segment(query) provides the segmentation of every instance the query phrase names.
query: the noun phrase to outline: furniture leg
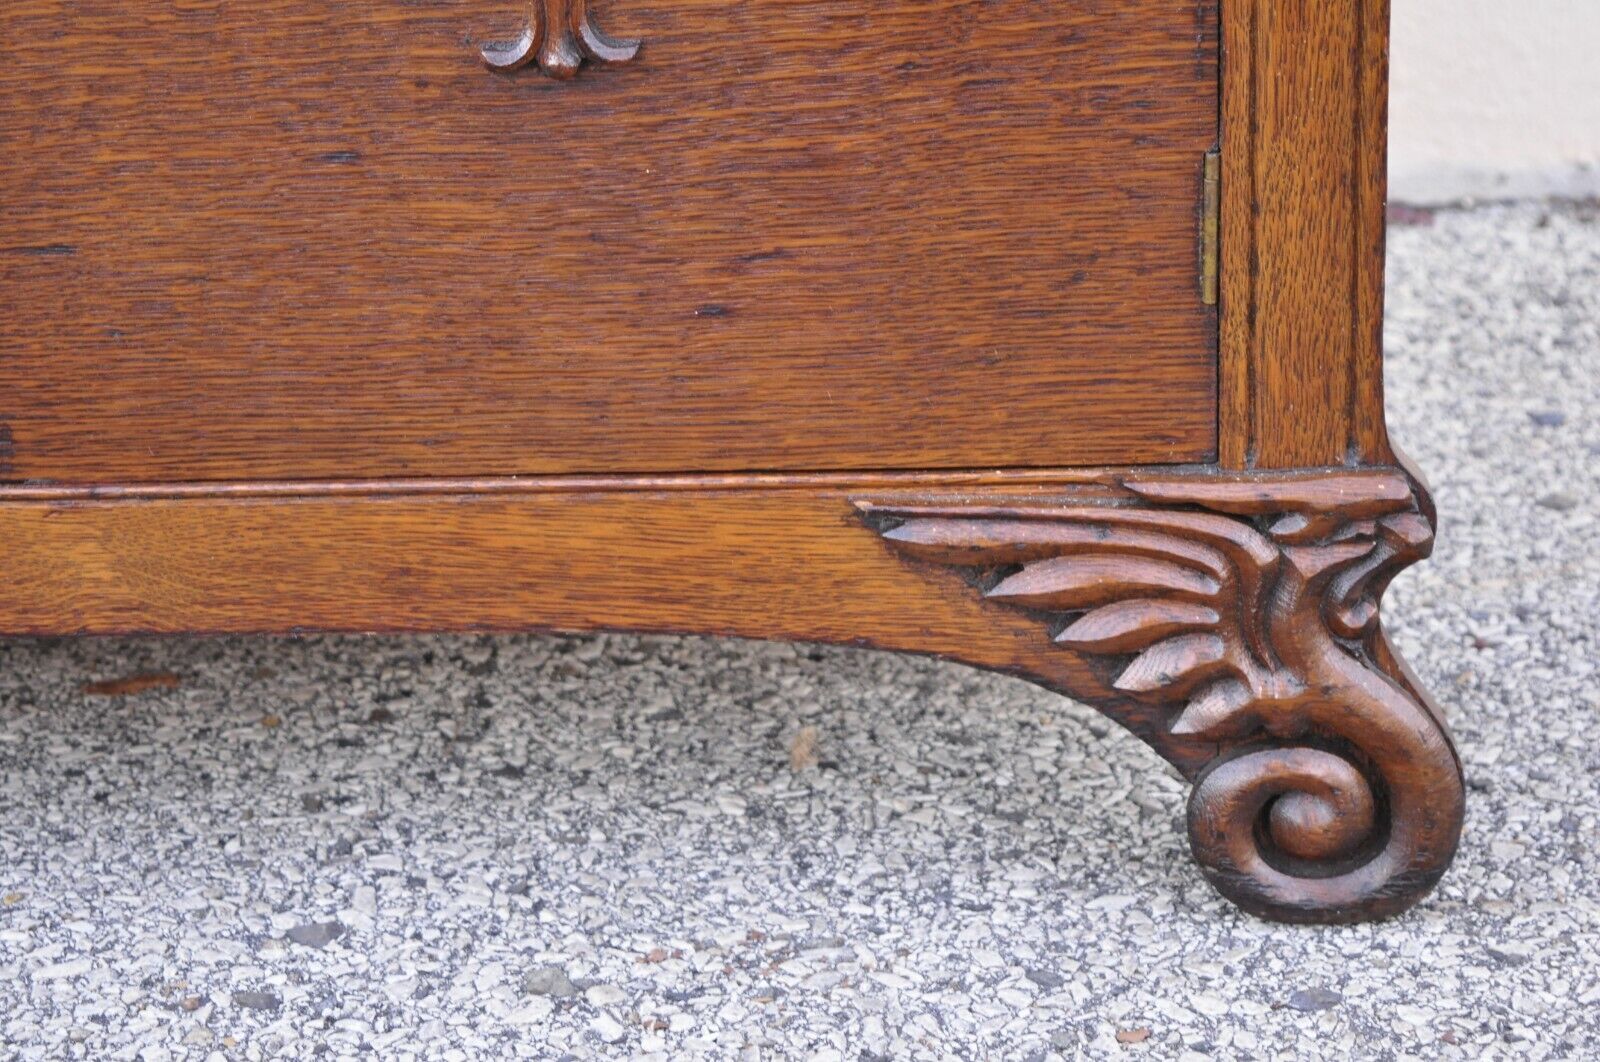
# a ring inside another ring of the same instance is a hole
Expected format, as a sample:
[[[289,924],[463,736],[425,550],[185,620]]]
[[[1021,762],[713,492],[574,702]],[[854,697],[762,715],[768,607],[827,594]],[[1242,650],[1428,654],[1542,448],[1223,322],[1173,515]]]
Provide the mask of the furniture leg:
[[[1454,855],[1463,817],[1461,769],[1441,716],[1384,640],[1378,603],[1393,576],[1431,551],[1434,513],[1424,489],[1401,469],[1338,470],[1308,473],[1198,474],[1136,473],[1120,477],[1129,501],[860,507],[866,520],[895,550],[922,562],[958,569],[989,604],[1032,614],[1060,652],[1082,658],[1096,682],[1041,673],[1030,677],[1089,703],[1141,735],[1194,783],[1187,819],[1194,856],[1218,891],[1251,913],[1291,922],[1342,922],[1391,915],[1407,909],[1432,888]]]

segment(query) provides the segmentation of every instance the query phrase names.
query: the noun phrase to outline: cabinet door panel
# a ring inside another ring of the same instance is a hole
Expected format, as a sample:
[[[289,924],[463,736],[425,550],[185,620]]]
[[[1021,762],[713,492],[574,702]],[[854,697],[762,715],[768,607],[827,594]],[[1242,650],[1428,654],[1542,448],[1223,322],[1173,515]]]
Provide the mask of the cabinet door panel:
[[[609,32],[646,40],[637,59],[555,80],[530,67],[508,76],[484,68],[473,42],[516,29],[518,4],[293,0],[173,5],[155,0],[15,0],[0,10],[0,172],[0,424],[9,435],[0,478],[82,482],[761,470],[927,469],[1199,461],[1216,447],[1215,318],[1197,296],[1200,160],[1217,136],[1215,0],[882,0],[610,0],[593,11]]]

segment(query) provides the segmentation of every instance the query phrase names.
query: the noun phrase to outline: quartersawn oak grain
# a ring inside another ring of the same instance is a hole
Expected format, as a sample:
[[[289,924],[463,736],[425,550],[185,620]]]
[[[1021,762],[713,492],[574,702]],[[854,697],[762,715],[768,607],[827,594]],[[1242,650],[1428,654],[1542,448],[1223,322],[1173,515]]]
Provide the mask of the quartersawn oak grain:
[[[751,470],[906,469],[1203,461],[1217,449],[1213,321],[1196,294],[1200,159],[1217,135],[1217,8],[1208,0],[1010,0],[861,5],[857,0],[629,0],[596,10],[609,32],[648,41],[636,60],[564,81],[486,71],[476,47],[522,17],[520,6],[289,0],[176,7],[144,0],[18,0],[0,9],[3,177],[0,181],[0,417],[14,440],[4,478],[88,482]]]
[[[880,500],[1110,498],[1119,494],[1105,475],[1093,473],[1059,485],[884,482],[760,476],[706,490],[543,486],[496,495],[476,488],[453,494],[375,493],[373,486],[333,495],[0,502],[0,540],[8,543],[5,581],[0,586],[0,634],[249,633],[509,630],[688,632],[846,644],[939,655],[1067,687],[1093,681],[1084,662],[1054,649],[1031,618],[983,606],[961,586],[928,577],[883,548],[851,507],[858,490]],[[1171,748],[1156,710],[1127,720],[1167,756],[1199,768],[1204,753]]]
[[[1353,462],[1389,464],[1397,459],[1387,437],[1383,414],[1382,344],[1387,136],[1389,0],[1235,0],[1224,6],[1222,278],[1219,461],[1224,467],[1266,469],[1327,466]]]
[[[1425,894],[1450,862],[1461,824],[1461,770],[1440,717],[1384,642],[1377,607],[1392,575],[1429,552],[1432,503],[1401,469],[1278,475],[1103,470],[1060,484],[865,485],[775,477],[701,490],[540,486],[519,492],[385,493],[351,484],[342,493],[9,501],[0,505],[0,539],[14,543],[0,605],[0,633],[599,628],[686,631],[856,644],[939,655],[1018,675],[1091,703],[1144,739],[1195,783],[1189,823],[1196,853],[1215,885],[1249,910],[1290,921],[1347,921],[1399,912]],[[889,549],[862,549],[866,529],[880,533]]]
[[[1386,644],[1377,607],[1390,578],[1430,550],[1436,516],[1425,488],[1394,459],[1384,434],[1380,347],[1386,0],[1244,0],[1226,5],[1222,345],[1215,423],[1191,415],[1218,379],[1196,389],[1171,340],[1198,325],[1174,285],[1196,281],[1194,230],[1173,218],[1179,141],[1205,129],[1159,92],[1179,83],[1172,56],[1189,15],[1193,92],[1208,92],[1214,6],[929,2],[866,6],[643,1],[618,30],[649,36],[639,59],[576,80],[458,81],[443,11],[425,1],[406,10],[330,9],[368,22],[381,46],[339,66],[305,21],[224,38],[218,13],[78,6],[29,2],[0,12],[0,28],[25,43],[0,88],[26,88],[28,106],[0,111],[19,204],[17,242],[2,241],[0,456],[36,482],[0,484],[0,633],[535,629],[678,631],[845,643],[936,654],[1020,676],[1086,701],[1139,735],[1191,781],[1190,843],[1210,879],[1245,908],[1278,919],[1338,922],[1394,914],[1426,893],[1448,864],[1460,833],[1463,787],[1443,718]],[[1061,469],[1100,450],[1193,461],[1214,428],[1218,467]],[[670,146],[657,186],[604,169]],[[1101,169],[1123,148],[1155,166],[1118,173],[1120,202]],[[74,49],[53,82],[41,57],[51,34]],[[1046,301],[1044,275],[1073,260],[1083,274]],[[71,128],[71,160],[28,150]],[[96,333],[102,301],[140,327]],[[1185,268],[1167,261],[1167,228],[1184,230]],[[749,474],[798,459],[837,471]],[[310,10],[281,0],[256,10],[279,17]],[[351,103],[361,83],[380,89],[359,115]],[[926,38],[913,20],[954,17]],[[203,48],[235,65],[199,69]]]

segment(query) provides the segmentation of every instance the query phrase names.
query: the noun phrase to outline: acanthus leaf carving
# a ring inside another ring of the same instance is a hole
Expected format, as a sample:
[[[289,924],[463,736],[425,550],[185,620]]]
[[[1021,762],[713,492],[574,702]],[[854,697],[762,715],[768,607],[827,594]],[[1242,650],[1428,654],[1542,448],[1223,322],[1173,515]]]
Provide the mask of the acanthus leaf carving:
[[[1393,575],[1428,554],[1433,540],[1431,506],[1407,474],[1397,469],[1359,469],[1305,474],[1175,475],[1128,473],[1112,484],[1121,496],[1104,502],[988,505],[861,505],[869,521],[896,550],[918,560],[962,569],[988,601],[1039,617],[1058,648],[1099,662],[1100,688],[1062,690],[1117,716],[1129,699],[1161,710],[1171,742],[1210,743],[1210,763],[1195,773],[1189,828],[1197,859],[1220,890],[1250,910],[1293,921],[1336,921],[1398,912],[1423,895],[1447,866],[1458,839],[1463,796],[1459,764],[1436,710],[1412,685],[1382,636],[1378,604]]]

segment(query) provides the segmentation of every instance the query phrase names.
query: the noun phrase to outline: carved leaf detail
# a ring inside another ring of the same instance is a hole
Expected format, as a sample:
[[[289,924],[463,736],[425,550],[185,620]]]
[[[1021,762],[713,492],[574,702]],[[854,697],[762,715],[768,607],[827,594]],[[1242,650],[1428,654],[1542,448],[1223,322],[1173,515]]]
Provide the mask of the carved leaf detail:
[[[1195,690],[1196,713],[1187,725],[1210,728],[1251,702],[1251,651],[1267,641],[1263,623],[1267,593],[1282,557],[1277,547],[1247,522],[1215,513],[1108,506],[1057,508],[1046,517],[1006,518],[979,511],[902,511],[880,533],[898,549],[926,561],[986,571],[996,580],[984,596],[1016,608],[1061,615],[1068,621],[1054,639],[1061,646],[1099,657],[1132,657],[1109,683],[1122,693],[1187,699]]]
[[[1220,614],[1205,605],[1149,599],[1133,599],[1102,606],[1088,613],[1057,635],[1057,642],[1085,651],[1104,654],[1118,654],[1138,651],[1166,638],[1198,629],[1214,628],[1220,621]]]
[[[1125,556],[1092,554],[1060,557],[1031,564],[994,587],[987,595],[1023,607],[1071,611],[1083,609],[1138,595],[1162,593],[1209,600],[1222,590],[1217,581],[1195,570],[1167,561]]]
[[[1369,635],[1377,624],[1377,601],[1397,559],[1424,553],[1433,533],[1403,476],[1359,470],[1334,475],[1216,478],[1135,474],[1117,482],[1139,502],[1066,505],[1027,503],[1009,507],[874,509],[869,516],[893,547],[921,560],[972,570],[991,601],[1048,615],[1057,623],[1056,645],[1091,656],[1123,658],[1106,682],[1120,694],[1184,706],[1169,723],[1173,733],[1209,738],[1259,725],[1260,714],[1298,694],[1307,652],[1299,609],[1315,609],[1329,633],[1355,642]],[[1315,602],[1292,588],[1320,586]]]
[[[1191,700],[1171,726],[1173,733],[1203,737],[1216,737],[1224,730],[1233,728],[1240,722],[1240,715],[1253,699],[1251,691],[1239,680],[1229,679],[1212,684]]]
[[[1461,829],[1461,770],[1438,711],[1422,696],[1383,638],[1377,605],[1394,574],[1427,555],[1432,543],[1432,503],[1403,469],[1230,473],[1147,470],[1097,474],[1068,500],[1048,492],[957,494],[944,504],[858,504],[868,524],[911,560],[958,568],[993,604],[1022,609],[1047,625],[1066,668],[1047,656],[1028,667],[1136,731],[1196,781],[1188,812],[1191,844],[1214,884],[1247,907],[1299,921],[1343,921],[1361,910],[1393,914],[1426,890],[1448,863]]]
[[[1147,692],[1166,689],[1189,680],[1204,678],[1226,663],[1226,644],[1222,638],[1212,634],[1191,634],[1168,639],[1143,652],[1119,675],[1114,684],[1117,689],[1129,692]]]
[[[969,518],[949,519],[914,517],[882,532],[883,538],[907,554],[929,562],[962,566],[991,567],[1036,561],[1059,555],[1063,547],[1062,529],[1048,522]]]

